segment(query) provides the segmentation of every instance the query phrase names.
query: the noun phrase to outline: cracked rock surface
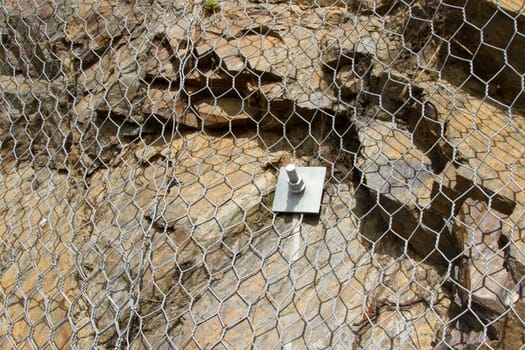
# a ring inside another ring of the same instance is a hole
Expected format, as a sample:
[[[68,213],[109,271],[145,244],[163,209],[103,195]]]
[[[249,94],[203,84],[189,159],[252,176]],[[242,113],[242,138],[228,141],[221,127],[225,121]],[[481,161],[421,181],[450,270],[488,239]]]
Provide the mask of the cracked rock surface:
[[[190,1],[95,1],[37,2],[5,0],[0,12],[0,185],[0,294],[4,313],[0,320],[0,347],[26,348],[239,349],[247,348],[424,349],[517,348],[524,343],[525,208],[524,101],[521,93],[524,47],[522,29],[525,18],[515,2],[485,0],[477,2],[402,1],[219,1],[219,12]],[[320,215],[274,214],[271,209],[279,169],[292,162],[299,166],[323,166],[327,169]]]

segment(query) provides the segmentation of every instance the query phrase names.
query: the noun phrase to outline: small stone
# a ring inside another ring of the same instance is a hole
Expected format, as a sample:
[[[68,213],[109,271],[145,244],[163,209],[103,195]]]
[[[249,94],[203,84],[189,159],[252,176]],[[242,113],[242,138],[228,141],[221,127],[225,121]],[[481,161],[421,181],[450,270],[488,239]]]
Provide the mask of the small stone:
[[[231,98],[221,98],[216,100],[209,98],[199,101],[194,105],[194,109],[198,114],[205,128],[215,129],[227,127],[231,125],[235,125],[255,123],[257,121],[256,116],[256,111],[251,108],[246,102],[244,104],[242,100]]]

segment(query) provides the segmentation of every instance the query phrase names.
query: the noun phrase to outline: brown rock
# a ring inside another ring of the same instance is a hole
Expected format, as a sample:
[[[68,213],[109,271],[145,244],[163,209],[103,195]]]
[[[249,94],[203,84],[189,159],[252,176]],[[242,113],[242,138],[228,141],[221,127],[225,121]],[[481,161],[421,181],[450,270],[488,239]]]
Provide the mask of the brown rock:
[[[146,63],[147,77],[152,80],[159,79],[171,82],[175,82],[179,80],[179,72],[180,58],[178,54],[173,52],[170,47],[163,42],[156,40],[149,50],[147,62]]]
[[[412,107],[409,114],[408,121],[409,127],[413,135],[414,143],[423,151],[428,154],[433,164],[433,168],[435,172],[441,172],[452,155],[452,150],[444,138],[445,131],[448,125],[439,120],[438,112],[432,102],[426,102],[416,102]]]
[[[167,335],[157,330],[152,334],[146,334],[149,341],[158,341],[169,336],[176,345],[194,341],[212,343],[225,339],[231,347],[251,344],[262,347],[303,346],[326,348],[331,348],[338,345],[364,347],[369,337],[359,335],[370,330],[372,325],[365,322],[358,331],[351,323],[359,323],[366,318],[364,305],[369,301],[378,303],[380,312],[378,316],[384,318],[380,327],[375,328],[374,336],[382,342],[401,338],[393,336],[403,323],[404,342],[400,340],[399,344],[421,348],[432,343],[435,328],[443,321],[428,312],[423,301],[430,297],[428,292],[440,278],[438,273],[429,266],[415,264],[411,261],[394,262],[394,258],[385,254],[373,254],[378,266],[370,263],[372,256],[365,246],[359,243],[356,221],[348,210],[348,204],[353,200],[352,190],[342,184],[326,201],[326,211],[322,214],[320,223],[304,221],[300,224],[290,217],[279,217],[273,223],[280,232],[291,232],[290,236],[278,238],[270,228],[252,242],[254,250],[249,250],[234,263],[233,270],[227,271],[221,280],[214,280],[200,298],[188,308],[181,319],[182,324],[177,326]],[[435,292],[434,307],[444,319],[449,301],[440,292]],[[394,310],[397,302],[407,311],[402,315]],[[388,251],[394,254],[402,247],[397,246]],[[208,334],[208,338],[202,339],[202,334]],[[261,253],[265,259],[256,258]],[[407,324],[407,319],[415,321]]]
[[[325,7],[338,6],[345,6],[344,2],[340,0],[316,0],[315,2],[315,6]],[[310,0],[292,0],[291,3],[296,5],[307,6],[312,6],[313,2]],[[288,3],[288,1],[282,0],[270,0],[269,2],[270,4],[274,4],[283,3],[283,2]],[[253,2],[262,2],[264,1],[256,0],[250,0]]]
[[[143,112],[147,114],[153,114],[164,120],[170,121],[168,120],[180,121],[184,125],[184,117],[186,110],[186,104],[183,96],[180,91],[174,91],[169,89],[149,88],[148,91],[148,98],[145,102],[143,108]]]
[[[385,349],[399,349],[406,348],[431,349],[435,347],[435,339],[436,329],[439,329],[440,319],[433,313],[428,312],[427,306],[421,299],[410,306],[408,309],[400,302],[401,306],[397,307],[395,303],[388,305],[383,305],[380,315],[375,317],[369,326],[369,330],[359,337],[360,341],[355,343],[356,347],[364,349],[376,346]],[[377,329],[381,330],[379,332],[375,331]]]
[[[518,297],[517,293],[512,291],[513,287],[510,283],[510,275],[506,269],[504,249],[500,248],[502,229],[506,219],[505,215],[487,207],[486,203],[478,200],[468,199],[461,206],[456,232],[463,247],[463,263],[461,267],[460,278],[464,284],[459,291],[465,308],[473,302],[480,308],[490,310],[496,314],[501,315]]]
[[[72,5],[71,15],[54,2],[8,1],[1,17],[20,7],[22,25],[60,17],[68,23],[55,37],[42,29],[42,23],[28,25],[28,32],[0,30],[2,43],[32,41],[0,52],[0,92],[0,129],[9,140],[3,140],[0,175],[0,290],[5,306],[0,322],[0,347],[149,348],[283,348],[429,348],[458,334],[457,348],[463,340],[497,346],[487,340],[495,327],[502,348],[519,347],[523,342],[523,305],[504,289],[511,283],[520,284],[525,274],[522,146],[524,124],[515,116],[462,93],[427,88],[429,102],[438,106],[435,119],[423,109],[408,117],[408,131],[393,122],[344,119],[351,112],[376,103],[371,97],[350,106],[348,101],[367,91],[388,103],[376,107],[388,120],[404,101],[400,94],[406,86],[415,97],[414,81],[399,78],[391,69],[401,49],[413,48],[410,42],[400,42],[390,24],[394,16],[375,17],[388,11],[393,1],[294,0],[290,3],[257,5],[224,1],[220,14],[203,14],[191,1],[113,2],[92,0]],[[330,174],[320,217],[275,215],[269,211],[277,168],[292,160],[303,165],[329,164]],[[450,271],[409,256],[441,255],[447,264],[458,261],[457,241],[464,257],[462,296],[469,313],[491,322],[486,332],[447,332],[453,313],[448,287]],[[53,39],[65,35],[69,62],[51,59]],[[444,149],[443,140],[451,144],[455,153],[444,153],[443,169],[436,170],[433,148]],[[47,66],[67,75],[67,84],[48,75]],[[389,72],[368,78],[374,61]],[[516,9],[503,4],[490,8],[499,16]],[[175,128],[146,131],[152,120]],[[361,195],[350,185],[362,173]],[[66,176],[48,170],[61,165],[69,170]],[[357,7],[371,16],[348,16]],[[281,128],[275,135],[266,132],[270,125]],[[12,153],[18,164],[7,161],[3,154]],[[179,125],[201,129],[191,134]],[[508,18],[519,24],[523,15]],[[250,126],[253,132],[242,132],[242,126]],[[455,227],[446,225],[455,216]]]
[[[133,156],[126,159],[127,166],[118,167],[97,171],[92,175],[93,181],[86,198],[89,211],[97,217],[93,221],[93,233],[82,246],[82,256],[81,267],[85,275],[89,276],[84,293],[80,295],[73,311],[78,314],[79,324],[85,322],[85,326],[78,332],[78,347],[89,347],[93,342],[96,334],[101,345],[111,341],[116,333],[116,323],[129,321],[130,315],[130,306],[135,300],[136,295],[129,291],[131,282],[126,273],[136,274],[141,272],[140,262],[144,254],[134,248],[144,245],[144,235],[154,235],[150,248],[155,250],[150,257],[150,264],[142,270],[144,287],[156,281],[163,292],[176,276],[178,270],[167,262],[173,259],[178,243],[184,240],[183,233],[178,233],[166,240],[167,236],[157,237],[153,229],[144,229],[150,223],[145,216],[146,210],[153,202],[160,191],[166,191],[172,184],[164,176],[170,169],[163,161],[155,158],[163,148],[152,146],[151,154],[137,150],[136,154],[142,156],[144,160],[143,166]],[[145,298],[152,299],[157,295],[150,290],[143,292]],[[106,287],[110,280],[112,288],[108,291]],[[158,271],[159,275],[152,275],[152,271]],[[123,229],[127,235],[122,236]]]
[[[32,79],[18,75],[16,76],[0,76],[0,90],[2,94],[3,106],[0,106],[0,127],[4,132],[4,137],[2,141],[2,154],[8,158],[19,160],[28,160],[39,166],[47,166],[57,169],[65,169],[66,165],[67,140],[70,134],[70,114],[67,98],[64,94],[65,84],[60,78],[52,82],[45,80]]]
[[[213,33],[205,33],[199,37],[197,42],[195,46],[195,52],[198,58],[201,60],[212,53],[215,47],[217,47],[216,43],[221,39],[220,35]]]
[[[432,209],[444,216],[455,216],[453,206],[458,205],[468,196],[471,194],[471,185],[462,178],[458,176],[456,169],[452,162],[448,162],[440,173],[436,175],[431,197],[432,197]]]
[[[506,350],[517,349],[525,344],[525,336],[523,329],[525,326],[524,320],[525,316],[525,305],[522,300],[511,307],[501,321],[498,322],[496,326],[500,337],[494,345],[494,348],[500,350]]]
[[[273,175],[263,172],[260,167],[254,168],[250,165],[264,155],[256,142],[250,142],[242,145],[242,148],[237,148],[231,139],[220,139],[212,145],[219,151],[214,155],[210,152],[212,139],[197,135],[193,135],[186,140],[178,140],[172,147],[176,149],[182,149],[182,141],[188,147],[186,151],[177,155],[177,169],[176,176],[178,181],[184,184],[182,187],[174,188],[160,204],[167,205],[161,215],[154,216],[155,208],[150,209],[149,214],[156,223],[162,227],[169,227],[192,232],[193,239],[201,246],[210,246],[219,238],[236,232],[243,223],[242,217],[257,209],[260,202],[259,191],[270,186]],[[210,157],[204,167],[195,164],[194,159],[206,159]],[[229,164],[225,169],[221,164]],[[194,175],[199,173],[199,179]],[[245,153],[241,154],[242,149]]]
[[[271,32],[264,35],[255,34],[243,36],[237,44],[242,55],[246,59],[249,64],[249,67],[257,71],[271,73],[277,71],[282,74],[287,74],[283,71],[278,71],[278,70],[288,58],[286,51],[287,47],[280,36],[272,36]]]
[[[358,132],[361,145],[360,157],[357,163],[359,169],[363,174],[366,185],[379,199],[384,219],[392,223],[392,228],[395,233],[408,240],[417,253],[424,257],[431,256],[436,259],[441,259],[438,254],[443,254],[450,259],[456,256],[455,240],[447,227],[444,217],[430,209],[434,179],[432,172],[430,159],[413,145],[407,132],[400,131],[394,123],[373,120],[358,126]],[[435,250],[437,232],[439,235],[439,253]]]
[[[51,1],[40,1],[38,6],[32,6],[31,0],[7,0],[4,4],[4,10],[0,16],[0,20],[4,20],[3,14],[14,15],[20,18],[31,19],[35,18],[39,18],[43,20],[47,20],[53,16],[53,12],[61,8],[55,2]]]
[[[345,10],[338,8],[330,8],[316,7],[310,10],[301,10],[302,15],[301,24],[305,27],[312,29],[320,29],[327,26],[338,26],[345,22]]]
[[[517,202],[517,196],[525,186],[525,162],[521,149],[525,141],[525,136],[519,131],[525,129],[525,124],[520,117],[509,119],[508,113],[486,102],[468,94],[459,91],[452,86],[444,83],[442,87],[433,86],[428,83],[423,83],[419,85],[424,88],[438,112],[439,121],[448,123],[445,136],[449,144],[456,149],[457,174],[467,180],[483,192],[480,196],[492,195],[495,208],[504,213],[510,214]],[[449,103],[453,100],[454,104]]]
[[[357,55],[361,55],[365,57],[370,57],[386,65],[390,64],[396,57],[401,49],[401,45],[394,37],[384,33],[382,29],[381,21],[375,17],[363,16],[358,16],[355,21],[349,21],[341,25],[337,31],[329,31],[324,39],[326,48],[324,51],[324,63],[333,67],[341,61],[344,65],[346,61],[354,59]]]
[[[240,73],[233,75],[227,72],[222,68],[219,69],[207,67],[193,69],[184,76],[185,90],[190,96],[197,95],[197,96],[208,95],[219,96],[225,94],[230,94],[235,91],[239,92],[244,90],[248,79],[252,79],[250,75],[244,73]]]
[[[382,15],[388,12],[396,4],[395,0],[373,0],[375,1],[352,2],[351,7],[357,10],[364,12],[369,12],[376,13]]]
[[[437,123],[446,124],[445,140],[455,149],[452,161],[441,175],[439,181],[444,187],[434,189],[435,200],[432,207],[442,206],[440,211],[444,213],[443,209],[450,205],[452,200],[461,199],[466,193],[485,202],[490,196],[493,209],[507,215],[512,214],[506,221],[502,228],[504,234],[510,242],[509,251],[508,267],[516,282],[525,274],[525,260],[521,251],[521,231],[525,226],[522,222],[524,209],[519,203],[523,202],[522,190],[525,186],[525,165],[521,152],[521,145],[525,143],[525,139],[520,131],[525,126],[519,117],[510,119],[507,112],[464,92],[458,90],[446,82],[441,82],[439,86],[429,82],[418,83],[418,89],[423,89],[426,95],[437,111]]]
[[[282,80],[287,86],[282,92],[282,99],[294,101],[298,107],[313,110],[323,108],[334,109],[336,100],[328,86],[322,68],[319,52],[321,52],[321,39],[317,37],[316,33],[300,26],[285,27],[277,32],[276,26],[268,27],[262,25],[255,30],[252,23],[241,20],[234,22],[235,30],[228,33],[237,33],[231,37],[219,31],[206,34],[196,48],[199,57],[205,57],[213,52],[218,57],[220,65],[227,71],[231,73],[239,73],[248,69],[259,75],[267,75]]]
[[[518,202],[516,207],[507,222],[507,225],[504,225],[503,230],[507,242],[509,243],[507,265],[514,281],[522,285],[522,280],[525,275],[525,208],[523,204],[525,201],[525,197],[521,193],[518,197]],[[523,291],[521,295],[523,298]]]
[[[523,9],[524,5],[524,4],[518,1],[514,0],[503,0],[499,1],[493,0],[486,0],[485,3],[490,6],[502,8],[503,10],[511,12],[519,12]]]
[[[336,81],[341,91],[341,96],[344,98],[351,98],[358,94],[361,90],[361,83],[362,79],[354,73],[352,66],[347,65],[342,67],[337,73],[336,77]]]
[[[203,126],[206,128],[213,129],[223,128],[231,126],[252,124],[256,123],[257,119],[256,111],[251,108],[247,103],[239,99],[229,98],[221,98],[217,100],[210,98],[197,102],[193,107],[198,114]]]
[[[285,85],[280,99],[293,101],[298,107],[310,110],[316,110],[324,108],[331,109],[336,108],[336,98],[329,88],[329,84],[322,69],[320,52],[322,52],[322,35],[301,26],[295,26],[291,27],[283,26],[282,30],[276,30],[280,27],[269,21],[270,27],[260,23],[255,29],[253,23],[242,16],[227,25],[213,25],[199,37],[195,49],[200,62],[210,60],[213,67],[211,73],[230,76],[224,80],[227,86],[221,87],[220,82],[211,89],[209,85],[214,83],[208,79],[199,84],[196,92],[200,92],[200,86],[205,90],[210,90],[220,94],[231,91],[231,87],[243,89],[237,83],[248,80],[238,74],[254,71],[258,75],[270,77],[274,80],[281,80]],[[204,76],[209,75],[209,69],[203,66],[195,69],[191,72],[192,79],[198,79],[200,75]],[[233,80],[232,74],[236,75]]]
[[[106,111],[109,113],[113,113],[124,116],[131,114],[138,115],[135,110],[137,109],[137,102],[144,91],[144,86],[138,78],[137,73],[123,73],[113,77],[108,77],[105,81],[107,84],[107,90],[100,92],[98,96],[100,98],[98,110],[102,111]]]
[[[287,56],[286,49],[279,35],[269,28],[263,36],[252,29],[253,24],[241,17],[228,26],[221,28],[216,25],[211,28],[198,39],[200,39],[196,46],[196,53],[201,58],[205,57],[211,53],[215,53],[220,61],[218,63],[230,72],[240,72],[245,69],[249,68],[259,72],[276,73],[273,71],[277,68],[280,74],[287,74],[281,65],[286,63]]]
[[[233,40],[229,41],[223,38],[218,38],[212,43],[213,47],[211,47],[217,55],[220,61],[219,63],[229,72],[240,72],[247,68],[247,64],[241,55],[238,46],[239,42],[237,40]]]
[[[15,347],[22,348],[30,348],[35,346],[40,348],[53,347],[63,348],[69,346],[73,332],[69,317],[69,309],[78,289],[74,264],[74,247],[71,243],[72,237],[71,225],[78,224],[68,198],[74,191],[67,186],[66,176],[45,169],[37,172],[24,165],[18,168],[11,163],[3,162],[1,172],[3,180],[0,185],[0,192],[3,193],[0,203],[0,211],[2,218],[0,225],[0,238],[3,243],[0,249],[0,288],[6,309],[0,323],[0,331],[3,335],[0,341],[1,348]]]
[[[185,18],[179,18],[171,24],[166,30],[166,36],[169,43],[173,51],[177,51],[181,48],[187,45],[187,41],[191,36],[189,35],[193,34],[190,29],[190,22]]]
[[[117,330],[116,323],[127,322],[130,316],[129,308],[135,294],[128,292],[132,281],[126,276],[143,271],[140,307],[139,312],[154,312],[158,306],[154,301],[167,296],[184,306],[189,293],[199,294],[200,284],[208,278],[204,273],[195,272],[204,262],[203,249],[206,248],[206,259],[213,259],[209,264],[218,273],[231,258],[223,252],[214,250],[219,242],[228,242],[233,250],[241,239],[248,220],[259,207],[263,198],[275,183],[275,175],[262,169],[259,165],[265,154],[251,134],[239,135],[236,139],[189,134],[169,144],[144,145],[126,158],[126,165],[95,172],[87,198],[90,208],[94,208],[93,234],[82,248],[82,267],[90,278],[86,282],[86,290],[73,310],[79,314],[79,322],[87,322],[79,335],[79,346],[90,346],[98,329],[99,344],[110,344]],[[201,334],[209,337],[212,332],[208,329]],[[112,289],[108,291],[106,287],[110,280]],[[152,240],[143,241],[148,234]],[[147,244],[140,251],[135,248]],[[143,253],[149,256],[145,262]]]
[[[523,2],[512,0],[497,1],[493,0],[481,0],[475,4],[457,0],[452,3],[460,6],[448,11],[444,27],[447,37],[450,33],[454,33],[455,42],[449,53],[461,59],[452,64],[447,63],[444,70],[448,79],[459,85],[473,75],[477,77],[469,83],[469,88],[474,90],[481,96],[489,95],[493,99],[515,110],[520,109],[522,112],[525,105],[525,99],[522,94],[521,75],[525,73],[525,65],[520,57],[524,56],[525,38],[515,35],[517,25],[520,29],[525,23],[525,17],[523,13]],[[472,23],[472,29],[461,26],[465,22]]]
[[[67,18],[66,33],[66,37],[70,42],[81,44],[83,52],[96,51],[107,48],[111,42],[121,36],[124,32],[128,33],[133,31],[136,27],[144,18],[144,9],[140,0],[135,5],[125,2],[120,2],[89,0],[78,3],[78,10],[74,12],[73,16]]]
[[[298,101],[303,106],[310,102],[307,99],[311,96],[305,95],[296,96],[301,100],[293,100],[294,97],[290,95],[286,84],[278,82],[263,83],[259,85],[254,84],[248,80],[247,85],[250,96],[248,99],[249,104],[255,107],[259,113],[258,126],[266,130],[281,130],[285,124],[289,126],[300,124],[312,120],[316,110],[304,109],[298,109]],[[319,98],[323,99],[323,93],[315,95]]]
[[[36,8],[26,1],[18,2],[7,1],[4,5],[4,10],[0,17],[0,33],[3,45],[0,50],[0,74],[19,74],[37,79],[55,79],[63,73],[60,60],[54,47],[54,41],[63,39],[63,24],[60,20],[60,15],[52,16],[54,6],[57,14],[65,15],[63,9],[51,2],[44,2]],[[6,13],[6,19],[2,14]]]
[[[322,52],[322,39],[314,32],[299,26],[297,27],[290,27],[288,32],[281,33],[286,49],[287,58],[281,63],[275,66],[272,70],[277,75],[282,76],[285,84],[285,98],[295,101],[297,107],[309,110],[316,111],[320,109],[328,109],[333,110],[337,108],[336,98],[329,86],[328,78],[323,71],[322,57],[319,52]]]
[[[129,36],[120,40],[115,44],[115,49],[105,55],[98,61],[89,67],[84,69],[79,78],[79,89],[89,96],[89,109],[106,114],[114,114],[124,117],[133,117],[137,123],[142,123],[141,107],[146,93],[146,83],[145,79],[148,72],[147,67],[151,45],[146,34],[141,34],[138,38],[130,41]]]
[[[79,173],[91,174],[101,166],[106,167],[115,165],[120,161],[119,154],[129,138],[133,138],[142,133],[146,134],[151,131],[150,127],[146,124],[141,124],[146,118],[142,113],[130,116],[126,118],[106,112],[95,110],[95,105],[91,95],[87,95],[74,106],[74,112],[76,117],[75,126],[82,131],[82,138],[77,132],[73,148],[69,155],[68,164],[74,172]]]

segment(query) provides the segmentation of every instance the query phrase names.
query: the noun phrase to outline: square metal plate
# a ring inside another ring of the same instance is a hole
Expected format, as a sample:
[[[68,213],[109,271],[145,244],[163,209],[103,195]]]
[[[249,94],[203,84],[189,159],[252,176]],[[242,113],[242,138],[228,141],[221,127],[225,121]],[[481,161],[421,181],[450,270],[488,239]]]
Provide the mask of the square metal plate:
[[[298,174],[303,180],[305,184],[305,190],[300,193],[294,193],[289,189],[287,172],[283,166],[280,170],[272,208],[273,212],[296,213],[319,213],[323,191],[326,172],[326,167],[295,167]]]

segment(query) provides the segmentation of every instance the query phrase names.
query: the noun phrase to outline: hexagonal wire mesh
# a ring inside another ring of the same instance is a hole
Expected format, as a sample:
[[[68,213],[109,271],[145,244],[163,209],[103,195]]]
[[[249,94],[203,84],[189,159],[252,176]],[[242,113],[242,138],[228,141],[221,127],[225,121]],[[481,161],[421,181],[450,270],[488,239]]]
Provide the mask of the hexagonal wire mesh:
[[[0,279],[2,348],[262,349],[515,348],[522,346],[525,311],[521,287],[525,270],[523,188],[525,182],[524,83],[525,13],[521,2],[509,0],[427,0],[207,1],[2,0],[0,8],[0,127],[2,131],[0,167]],[[320,215],[274,214],[271,208],[278,170],[290,162],[300,166],[323,166],[328,168]]]

